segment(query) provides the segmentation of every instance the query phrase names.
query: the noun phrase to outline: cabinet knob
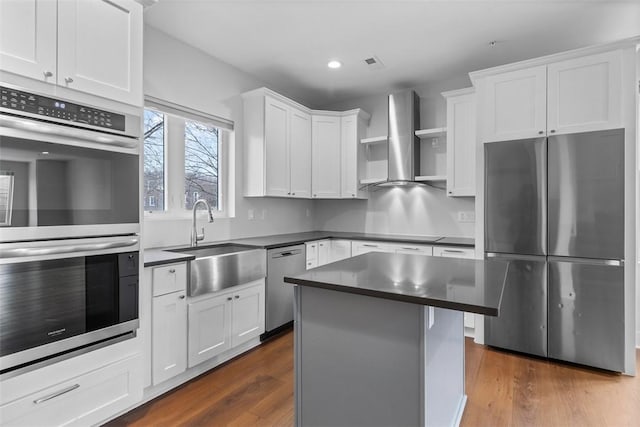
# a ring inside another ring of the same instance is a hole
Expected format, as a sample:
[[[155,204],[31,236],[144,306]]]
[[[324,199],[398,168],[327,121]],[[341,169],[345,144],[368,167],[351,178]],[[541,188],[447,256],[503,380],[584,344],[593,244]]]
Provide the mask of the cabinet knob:
[[[239,299],[240,298],[239,295],[235,295],[234,297],[235,299]]]
[[[291,195],[292,193],[291,192],[287,192],[287,195]]]
[[[170,269],[169,272],[171,273],[175,273],[176,270],[174,269]]]
[[[185,299],[185,295],[180,295],[179,298],[181,299]]]
[[[556,131],[557,130],[552,130],[554,129],[550,130],[550,133],[555,133]]]
[[[227,301],[231,301],[232,299],[232,297],[227,297]]]
[[[355,194],[352,194],[352,197],[355,197]]]
[[[295,195],[297,193],[293,192],[292,191],[291,195]]]
[[[317,194],[313,194],[313,197],[317,197]]]
[[[52,77],[53,75],[54,74],[50,71],[44,71],[43,74],[45,78]]]
[[[71,77],[67,77],[64,79],[67,84],[73,83],[73,79]]]
[[[539,131],[538,134],[542,135],[544,132],[545,131]]]

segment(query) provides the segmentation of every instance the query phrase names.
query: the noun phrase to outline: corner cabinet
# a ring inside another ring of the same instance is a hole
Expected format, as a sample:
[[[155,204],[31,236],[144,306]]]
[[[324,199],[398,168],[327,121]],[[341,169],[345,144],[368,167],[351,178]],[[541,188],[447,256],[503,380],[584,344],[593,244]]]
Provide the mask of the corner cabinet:
[[[363,167],[362,148],[357,144],[371,116],[359,109],[342,112],[312,110],[266,88],[261,88],[243,94],[244,108],[245,176],[244,196],[251,197],[323,198],[366,198],[366,193],[359,190],[358,179]]]
[[[446,134],[447,146],[447,182],[446,187],[448,196],[476,196],[475,179],[477,138],[476,140],[476,108],[475,93],[473,87],[459,90],[446,92],[442,94],[446,98],[447,106],[447,130]]]
[[[142,34],[143,30],[142,5],[133,0],[25,0],[0,2],[0,24],[3,34],[11,34],[11,37],[0,37],[0,70],[67,88],[138,106],[142,105]]]
[[[245,163],[246,167],[245,184],[245,196],[261,197],[265,196],[311,198],[311,115],[304,108],[267,89],[263,88],[243,94],[244,101],[245,139]]]
[[[479,78],[479,104],[481,137],[483,142],[487,142],[540,137],[549,135],[593,131],[622,127],[622,49],[607,52],[560,61],[523,69],[486,75]]]

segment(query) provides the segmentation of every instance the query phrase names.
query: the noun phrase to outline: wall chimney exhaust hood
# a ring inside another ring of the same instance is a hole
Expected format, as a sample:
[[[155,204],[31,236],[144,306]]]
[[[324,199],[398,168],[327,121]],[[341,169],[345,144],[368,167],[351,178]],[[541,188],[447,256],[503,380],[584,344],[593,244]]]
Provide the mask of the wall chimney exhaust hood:
[[[413,90],[408,90],[388,95],[388,177],[386,181],[376,185],[380,187],[423,185],[423,183],[416,182],[415,178],[420,170],[420,144],[419,139],[414,133],[420,127],[419,98]]]

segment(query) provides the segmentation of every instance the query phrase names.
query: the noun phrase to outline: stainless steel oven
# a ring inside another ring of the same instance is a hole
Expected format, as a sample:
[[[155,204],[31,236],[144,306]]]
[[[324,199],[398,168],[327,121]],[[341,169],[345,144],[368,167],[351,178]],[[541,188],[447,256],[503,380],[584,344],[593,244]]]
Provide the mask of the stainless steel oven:
[[[139,164],[141,121],[139,116],[115,112],[0,86],[0,242],[25,241],[67,237],[73,238],[90,236],[134,234],[139,232]]]
[[[139,244],[137,236],[115,236],[95,238],[56,240],[0,244],[0,375],[77,349],[130,334],[138,328],[139,262]]]

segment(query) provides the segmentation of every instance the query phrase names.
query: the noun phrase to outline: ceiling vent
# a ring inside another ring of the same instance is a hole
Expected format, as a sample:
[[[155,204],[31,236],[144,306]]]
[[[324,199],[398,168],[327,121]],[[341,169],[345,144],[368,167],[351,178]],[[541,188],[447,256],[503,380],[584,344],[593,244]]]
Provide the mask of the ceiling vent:
[[[367,66],[368,69],[372,70],[376,70],[384,68],[384,65],[377,56],[371,56],[363,60]]]

